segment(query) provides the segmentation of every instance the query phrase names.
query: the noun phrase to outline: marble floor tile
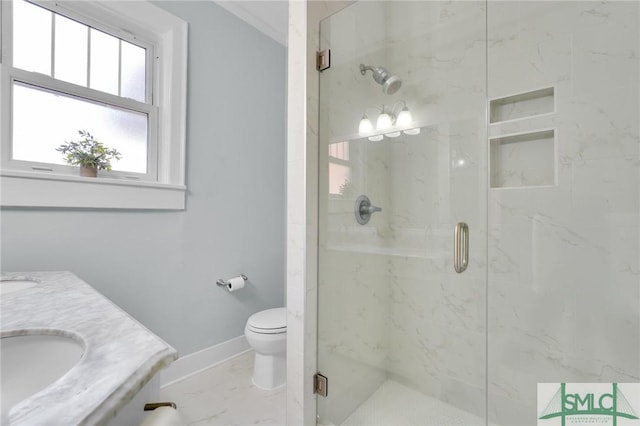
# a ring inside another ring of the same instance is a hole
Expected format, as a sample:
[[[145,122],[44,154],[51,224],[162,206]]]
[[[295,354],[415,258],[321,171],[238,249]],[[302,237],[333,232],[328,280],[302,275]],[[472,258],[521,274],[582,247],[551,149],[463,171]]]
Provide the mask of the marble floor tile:
[[[254,352],[249,351],[221,364],[208,369],[196,375],[162,388],[160,394],[162,400],[175,402],[182,417],[188,426],[221,425],[284,425],[286,421],[286,386],[268,392],[257,388],[251,382]]]

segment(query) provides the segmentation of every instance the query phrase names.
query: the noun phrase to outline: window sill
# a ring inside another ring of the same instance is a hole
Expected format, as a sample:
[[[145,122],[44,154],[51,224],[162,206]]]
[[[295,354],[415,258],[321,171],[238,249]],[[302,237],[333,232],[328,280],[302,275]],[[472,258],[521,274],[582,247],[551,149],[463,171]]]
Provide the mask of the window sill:
[[[91,178],[76,176],[51,174],[35,172],[1,170],[0,175],[0,206],[5,207],[45,207],[68,208],[125,209],[178,210],[184,210],[186,186],[153,182],[139,181],[132,181],[110,178]]]

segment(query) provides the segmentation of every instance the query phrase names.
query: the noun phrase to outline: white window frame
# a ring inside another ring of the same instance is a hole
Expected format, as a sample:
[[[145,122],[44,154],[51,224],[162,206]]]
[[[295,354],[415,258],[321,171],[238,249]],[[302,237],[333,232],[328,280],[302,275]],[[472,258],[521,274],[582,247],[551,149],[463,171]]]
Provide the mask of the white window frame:
[[[128,102],[135,103],[134,111],[143,108],[149,112],[149,139],[156,138],[158,144],[149,144],[148,174],[156,180],[145,180],[133,173],[113,172],[103,177],[88,178],[66,173],[68,166],[53,167],[49,163],[40,167],[34,162],[7,161],[11,146],[11,88],[14,80],[59,91],[83,98],[85,88],[40,74],[23,71],[10,66],[11,39],[6,34],[11,30],[10,19],[4,0],[1,15],[3,30],[0,70],[0,151],[3,157],[0,168],[0,206],[5,207],[77,207],[82,208],[185,209],[186,82],[187,78],[187,23],[147,1],[122,2],[108,1],[81,1],[33,2],[62,15],[68,16],[94,28],[122,29],[121,33],[107,32],[128,42],[134,33],[142,40],[152,61],[153,79],[147,82],[147,97],[153,95],[152,103],[146,104],[103,93],[105,103],[126,107]]]

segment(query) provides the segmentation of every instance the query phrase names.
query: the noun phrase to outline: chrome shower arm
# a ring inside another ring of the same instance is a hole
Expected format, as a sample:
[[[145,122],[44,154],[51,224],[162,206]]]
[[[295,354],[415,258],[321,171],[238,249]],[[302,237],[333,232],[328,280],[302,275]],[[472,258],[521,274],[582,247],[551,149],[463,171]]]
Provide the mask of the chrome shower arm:
[[[367,70],[372,71],[372,76],[375,82],[383,86],[383,92],[390,95],[395,93],[402,85],[402,81],[397,76],[390,73],[389,71],[382,67],[378,67],[370,66],[364,64],[360,64],[360,71],[363,76],[365,75]]]
[[[372,72],[372,76],[374,80],[379,84],[383,85],[384,83],[391,75],[385,68],[381,67],[377,67],[360,64],[360,71],[362,76],[366,75],[366,71],[369,70]]]
[[[365,64],[360,64],[360,69],[361,75],[365,75],[367,70],[373,71],[372,72],[372,74],[375,70],[375,68],[371,66],[363,65]]]

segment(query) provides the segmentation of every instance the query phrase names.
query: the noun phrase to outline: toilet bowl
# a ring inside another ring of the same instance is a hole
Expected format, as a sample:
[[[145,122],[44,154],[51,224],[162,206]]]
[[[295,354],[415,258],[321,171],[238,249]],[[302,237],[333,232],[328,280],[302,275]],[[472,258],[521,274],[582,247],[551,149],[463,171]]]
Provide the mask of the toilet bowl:
[[[267,390],[276,388],[286,383],[286,308],[277,308],[261,311],[252,315],[247,321],[245,328],[245,336],[249,344],[255,351],[254,369],[252,381],[256,387]]]

